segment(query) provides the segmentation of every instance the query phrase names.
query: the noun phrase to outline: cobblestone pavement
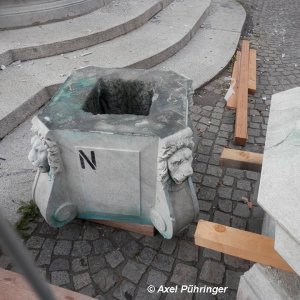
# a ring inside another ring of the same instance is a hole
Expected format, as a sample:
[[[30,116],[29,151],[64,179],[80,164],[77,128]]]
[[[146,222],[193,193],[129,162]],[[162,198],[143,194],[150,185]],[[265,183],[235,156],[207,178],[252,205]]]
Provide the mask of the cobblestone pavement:
[[[30,226],[31,235],[26,244],[42,273],[49,282],[101,299],[216,299],[216,296],[200,294],[149,294],[145,288],[150,284],[156,286],[163,285],[170,286],[188,284],[219,286],[229,286],[229,293],[217,295],[217,299],[235,299],[240,275],[250,267],[250,262],[212,251],[195,247],[193,241],[196,224],[192,224],[185,232],[171,240],[164,240],[159,236],[152,238],[78,220],[58,230],[50,228],[41,218],[37,218]],[[196,93],[191,116],[200,139],[194,161],[194,181],[200,205],[200,218],[260,233],[262,223],[263,211],[257,204],[254,189],[259,177],[257,173],[232,169],[223,169],[219,167],[219,157],[223,147],[240,148],[232,143],[234,111],[226,110],[223,98],[228,87],[227,77],[231,75],[228,67],[218,78]],[[251,39],[251,46],[258,50],[258,88],[256,94],[249,97],[249,140],[244,149],[257,152],[263,152],[268,118],[268,112],[272,93],[300,86],[300,38],[299,34],[300,24],[300,2],[296,0],[241,0],[247,9],[248,17],[244,33]],[[0,266],[10,269],[15,269],[8,257],[3,255],[0,258]]]

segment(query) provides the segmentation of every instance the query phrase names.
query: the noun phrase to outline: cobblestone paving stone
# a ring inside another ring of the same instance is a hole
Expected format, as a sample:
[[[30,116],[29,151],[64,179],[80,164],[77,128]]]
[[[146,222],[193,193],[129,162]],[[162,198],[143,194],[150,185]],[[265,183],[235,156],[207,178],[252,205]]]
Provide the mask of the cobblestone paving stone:
[[[194,247],[193,238],[196,224],[191,224],[189,228],[171,240],[164,240],[159,236],[152,238],[78,220],[58,230],[50,228],[40,216],[31,225],[33,231],[26,244],[42,274],[49,282],[101,299],[235,299],[240,276],[251,266],[250,262],[207,249]],[[232,144],[235,112],[225,109],[225,102],[223,98],[228,88],[228,76],[230,76],[230,67],[209,84],[195,93],[194,104],[191,110],[191,117],[200,139],[194,159],[194,172],[193,179],[200,206],[200,219],[208,220],[255,232],[261,232],[263,212],[256,202],[255,187],[259,179],[258,173],[231,169],[223,169],[219,167],[219,156],[224,146],[237,149],[242,149],[263,153],[271,95],[277,92],[300,86],[300,38],[299,34],[300,24],[300,0],[240,0],[247,10],[248,15],[244,34],[251,40],[251,46],[257,50],[258,59],[257,63],[258,85],[256,93],[249,97],[249,137],[247,145],[243,148]],[[171,286],[189,284],[216,286],[229,286],[228,292],[217,296],[198,294],[149,294],[146,289],[150,283],[156,287],[162,285]],[[0,267],[17,270],[6,255],[1,255],[0,260]]]

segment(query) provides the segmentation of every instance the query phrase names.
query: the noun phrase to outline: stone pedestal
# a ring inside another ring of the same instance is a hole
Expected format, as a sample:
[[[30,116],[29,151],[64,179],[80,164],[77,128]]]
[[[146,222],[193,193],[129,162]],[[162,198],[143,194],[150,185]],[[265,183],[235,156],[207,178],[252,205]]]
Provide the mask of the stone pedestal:
[[[0,29],[21,27],[41,24],[71,18],[91,12],[96,9],[97,9],[110,2],[112,0],[2,0],[0,3]]]
[[[289,274],[273,269],[256,265],[242,277],[239,288],[238,299],[300,299],[300,203],[299,199],[300,191],[300,147],[300,88],[296,88],[273,95],[271,103],[271,107],[267,132],[258,198],[258,202],[266,213],[263,228],[263,234],[274,237],[275,241],[275,249],[282,257],[294,270],[295,274]],[[266,284],[259,284],[264,281]]]
[[[119,221],[154,225],[165,238],[169,238],[192,222],[197,216],[199,208],[191,179],[192,169],[193,132],[189,126],[188,109],[192,91],[192,82],[187,79],[172,72],[167,72],[121,69],[103,69],[90,67],[74,72],[59,90],[41,113],[33,119],[33,130],[35,134],[32,140],[32,149],[28,157],[38,169],[33,189],[33,197],[46,221],[54,227],[62,226],[76,217],[91,219]]]

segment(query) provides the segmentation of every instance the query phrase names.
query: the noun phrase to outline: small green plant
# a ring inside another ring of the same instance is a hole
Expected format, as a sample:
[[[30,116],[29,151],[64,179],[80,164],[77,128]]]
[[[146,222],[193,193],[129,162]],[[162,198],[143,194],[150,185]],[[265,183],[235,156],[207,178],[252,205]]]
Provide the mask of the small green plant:
[[[21,218],[20,219],[16,224],[15,226],[17,230],[21,235],[24,238],[28,237],[28,235],[26,232],[29,228],[28,226],[30,222],[34,220],[37,215],[39,214],[39,210],[37,206],[33,200],[31,200],[27,203],[22,201],[20,206],[17,211],[17,212],[21,214]]]

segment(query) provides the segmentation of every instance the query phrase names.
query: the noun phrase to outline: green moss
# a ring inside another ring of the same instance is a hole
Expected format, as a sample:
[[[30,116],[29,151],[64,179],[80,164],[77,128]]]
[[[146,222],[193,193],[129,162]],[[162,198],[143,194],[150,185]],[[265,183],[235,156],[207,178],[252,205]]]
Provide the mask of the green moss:
[[[37,215],[39,214],[39,210],[37,206],[33,200],[31,200],[27,203],[25,202],[21,202],[21,205],[17,212],[22,215],[21,216],[20,220],[17,222],[15,226],[17,231],[21,234],[21,236],[25,238],[29,236],[26,232],[29,228],[28,226],[30,222],[34,220]]]

